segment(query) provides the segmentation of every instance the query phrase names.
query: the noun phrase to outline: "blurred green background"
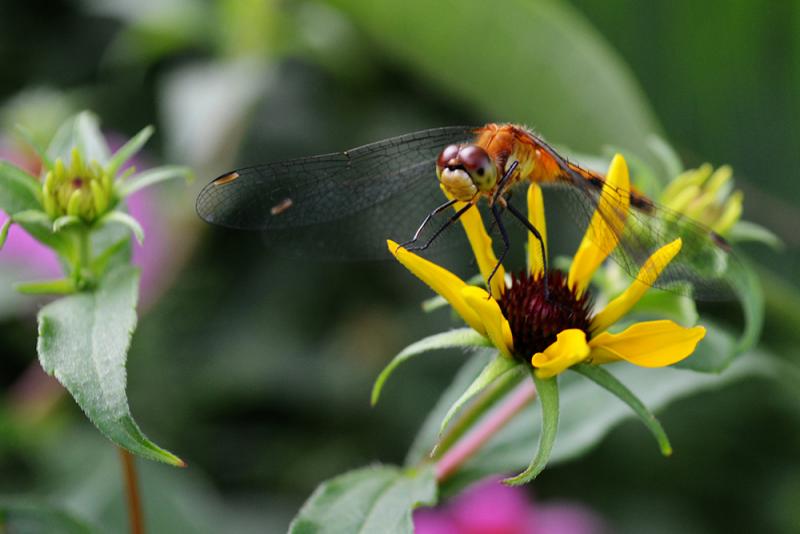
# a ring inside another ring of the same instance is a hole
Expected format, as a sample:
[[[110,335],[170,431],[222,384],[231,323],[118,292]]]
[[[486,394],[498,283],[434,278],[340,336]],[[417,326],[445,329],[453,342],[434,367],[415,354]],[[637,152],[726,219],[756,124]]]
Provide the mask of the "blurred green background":
[[[664,179],[668,171],[651,140],[657,134],[674,147],[686,166],[731,164],[746,196],[744,217],[772,229],[787,245],[780,254],[758,246],[749,251],[759,263],[768,301],[763,347],[796,364],[800,327],[799,248],[800,196],[800,5],[794,2],[582,1],[424,2],[172,0],[142,2],[5,2],[0,5],[0,113],[6,150],[19,150],[9,132],[20,121],[46,136],[64,115],[85,107],[96,111],[109,135],[131,135],[150,122],[159,128],[143,159],[192,165],[199,183],[162,188],[151,202],[163,222],[147,239],[172,238],[154,294],[145,305],[129,358],[128,391],[134,416],[149,436],[189,462],[188,471],[140,461],[146,512],[152,532],[281,532],[320,480],[373,461],[401,462],[418,426],[464,358],[456,352],[421,359],[396,374],[378,408],[369,408],[370,383],[392,355],[409,342],[452,325],[446,313],[423,315],[418,303],[430,294],[398,266],[388,262],[324,264],[296,261],[264,247],[260,237],[206,227],[194,217],[194,199],[200,185],[235,166],[336,150],[427,127],[500,121],[524,122],[567,151],[601,156],[614,146],[638,157]],[[754,379],[678,401],[660,414],[677,453],[664,460],[639,425],[625,422],[582,459],[549,468],[530,489],[543,501],[566,499],[584,503],[599,513],[616,532],[800,532],[800,409],[797,387]],[[116,454],[70,400],[35,372],[35,307],[8,292],[14,270],[0,269],[0,392],[0,495],[33,497],[70,510],[108,532],[122,532],[125,524]]]

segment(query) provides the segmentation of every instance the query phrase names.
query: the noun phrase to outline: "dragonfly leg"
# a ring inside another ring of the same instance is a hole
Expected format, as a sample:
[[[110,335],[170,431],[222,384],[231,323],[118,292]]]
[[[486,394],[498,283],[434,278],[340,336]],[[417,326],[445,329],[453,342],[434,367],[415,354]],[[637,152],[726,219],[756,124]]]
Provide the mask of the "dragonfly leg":
[[[543,237],[536,227],[528,220],[528,218],[512,205],[506,201],[507,208],[515,218],[517,218],[534,236],[538,241],[541,249],[544,277],[544,290],[545,298],[548,297],[549,288],[547,283],[548,269],[548,262]]]
[[[432,219],[436,215],[455,204],[458,200],[453,199],[439,206],[429,213],[427,215],[416,231],[412,239],[398,245],[397,249],[401,248],[405,248],[414,243],[418,240],[421,233],[425,227]]]
[[[487,279],[487,288],[491,297],[491,281],[502,263],[510,247],[510,242],[507,231],[501,219],[501,206],[496,203],[491,206],[493,217],[498,229],[500,232],[503,240],[504,246],[496,265]]]
[[[423,246],[407,247],[407,250],[412,251],[422,251],[427,249],[439,235],[453,223],[457,221],[465,212],[473,206],[474,204],[468,203],[446,221],[428,240]]]

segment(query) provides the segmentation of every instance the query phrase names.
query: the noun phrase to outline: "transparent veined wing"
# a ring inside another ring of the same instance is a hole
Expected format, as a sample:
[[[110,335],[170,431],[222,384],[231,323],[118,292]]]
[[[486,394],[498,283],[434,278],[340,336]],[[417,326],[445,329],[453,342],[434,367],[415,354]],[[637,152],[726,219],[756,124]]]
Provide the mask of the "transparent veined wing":
[[[565,203],[578,225],[586,228],[592,243],[614,259],[631,277],[641,279],[640,271],[645,263],[656,250],[678,238],[682,240],[681,250],[669,263],[653,262],[652,267],[661,271],[653,286],[704,300],[732,300],[736,293],[736,286],[746,277],[743,265],[728,243],[709,228],[684,215],[646,199],[637,206],[632,203],[627,209],[620,200],[629,193],[607,185],[602,189],[573,172],[569,178],[556,186],[568,197]],[[603,231],[591,231],[591,219],[596,216],[604,220]]]
[[[439,187],[435,172],[435,162],[439,152],[449,144],[467,142],[472,139],[474,127],[459,126],[431,129],[392,138],[342,152],[246,167],[219,177],[204,187],[197,200],[197,212],[206,222],[232,228],[263,231],[267,242],[286,252],[312,257],[339,259],[367,259],[387,256],[385,240],[391,238],[401,242],[407,240],[428,213],[446,200]]]

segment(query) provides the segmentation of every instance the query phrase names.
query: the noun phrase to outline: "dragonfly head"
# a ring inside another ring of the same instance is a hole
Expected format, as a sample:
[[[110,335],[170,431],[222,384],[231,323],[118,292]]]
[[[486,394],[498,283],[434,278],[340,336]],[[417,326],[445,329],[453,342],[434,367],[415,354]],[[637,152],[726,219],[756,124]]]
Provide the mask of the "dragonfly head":
[[[444,188],[455,198],[462,201],[468,201],[474,198],[477,193],[490,191],[495,187],[497,180],[497,170],[496,166],[485,150],[479,146],[470,144],[458,145],[453,144],[447,147],[441,152],[437,160],[437,177]]]

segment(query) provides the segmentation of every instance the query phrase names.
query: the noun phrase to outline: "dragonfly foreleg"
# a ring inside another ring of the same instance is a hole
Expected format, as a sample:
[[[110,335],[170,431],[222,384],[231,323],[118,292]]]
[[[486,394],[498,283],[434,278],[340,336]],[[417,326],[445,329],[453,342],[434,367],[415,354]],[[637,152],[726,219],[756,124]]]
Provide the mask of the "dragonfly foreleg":
[[[407,250],[412,251],[422,251],[427,249],[439,235],[453,223],[457,221],[467,210],[473,207],[473,204],[468,203],[460,209],[443,224],[431,237],[424,245],[415,247],[406,247]]]
[[[516,218],[532,233],[539,243],[541,251],[543,270],[543,274],[545,282],[544,287],[545,299],[548,295],[548,262],[545,247],[544,240],[541,234],[535,226],[529,221],[527,217],[512,205],[506,201],[506,206],[512,215]]]
[[[404,248],[414,243],[418,240],[421,233],[426,226],[432,219],[436,215],[455,204],[458,200],[452,199],[439,206],[429,213],[428,213],[416,231],[411,239],[399,245],[398,248]]]
[[[495,202],[491,207],[494,220],[503,240],[504,246],[499,258],[491,273],[487,279],[487,288],[491,297],[491,281],[502,263],[510,247],[510,242],[507,231],[501,219],[501,206]],[[501,296],[497,296],[498,299]]]

